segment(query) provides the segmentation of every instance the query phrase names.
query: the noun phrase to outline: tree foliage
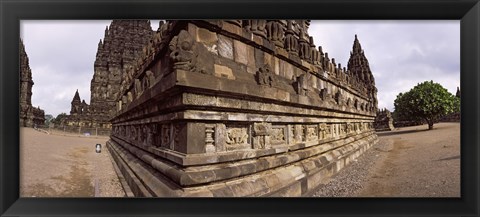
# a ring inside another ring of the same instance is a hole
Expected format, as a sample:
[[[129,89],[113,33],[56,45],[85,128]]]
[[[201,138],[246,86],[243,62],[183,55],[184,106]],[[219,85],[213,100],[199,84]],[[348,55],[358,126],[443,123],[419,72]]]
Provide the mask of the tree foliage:
[[[424,120],[429,124],[429,129],[433,129],[433,124],[441,117],[451,113],[460,111],[460,102],[459,98],[450,93],[443,87],[439,84],[432,81],[426,81],[417,85],[407,92],[398,94],[394,102],[395,110],[395,115],[400,119],[413,121]]]
[[[62,113],[58,115],[56,115],[58,116],[50,121],[50,122],[56,124],[61,124],[64,118],[68,116],[67,115],[66,113]]]

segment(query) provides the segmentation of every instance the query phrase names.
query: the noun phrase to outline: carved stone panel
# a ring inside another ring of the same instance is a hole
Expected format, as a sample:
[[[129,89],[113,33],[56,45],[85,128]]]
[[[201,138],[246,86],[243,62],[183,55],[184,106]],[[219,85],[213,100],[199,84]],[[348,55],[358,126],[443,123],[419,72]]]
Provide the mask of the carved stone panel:
[[[285,126],[272,126],[271,131],[270,137],[270,141],[272,145],[279,145],[284,144],[286,143],[287,133],[287,127]]]
[[[330,138],[331,135],[329,133],[329,126],[325,123],[321,123],[318,125],[319,135],[319,140],[322,140]]]
[[[206,124],[205,127],[205,152],[208,153],[212,153],[216,151],[215,144],[215,125],[213,124]]]
[[[249,126],[247,125],[228,125],[226,128],[226,133],[225,137],[226,145],[226,149],[227,151],[244,149],[250,149],[251,147],[249,139],[250,139],[249,135],[250,133]]]
[[[161,147],[168,148],[170,148],[171,138],[172,137],[171,132],[171,124],[162,124],[161,127]]]
[[[313,141],[318,140],[318,126],[314,125],[307,125],[306,128],[306,141]]]

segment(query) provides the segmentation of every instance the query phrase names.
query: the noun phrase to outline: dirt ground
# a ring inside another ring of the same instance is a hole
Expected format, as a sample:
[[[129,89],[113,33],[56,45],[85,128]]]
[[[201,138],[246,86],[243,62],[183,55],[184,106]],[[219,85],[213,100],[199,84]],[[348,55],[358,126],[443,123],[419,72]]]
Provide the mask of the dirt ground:
[[[20,128],[20,197],[121,197],[125,195],[114,169],[109,153],[105,146],[108,137],[69,136],[49,134],[30,128]],[[102,149],[101,153],[95,153],[95,144],[102,144]]]
[[[373,146],[358,158],[340,171],[319,187],[311,196],[316,197],[460,197],[460,123],[438,123],[434,125],[434,129],[429,131],[427,125],[400,128],[387,132],[379,132],[379,142]]]
[[[320,197],[460,197],[460,123],[439,123],[434,125],[434,129],[429,131],[427,125],[401,128],[388,132],[379,132],[379,142],[348,166],[332,177],[330,181],[319,189],[313,196]],[[110,156],[105,146],[108,137],[89,137],[83,136],[47,134],[30,128],[21,128],[20,133],[20,196],[25,197],[121,197],[125,195],[114,169]],[[102,144],[102,150],[100,154],[95,153],[95,147],[97,143]]]
[[[374,197],[379,196],[391,197],[460,197],[460,123],[436,123],[433,130],[428,130],[427,125],[401,128],[390,132],[378,132],[380,143],[384,143],[384,149],[373,147],[377,153],[379,159],[370,170],[365,187],[357,196]]]

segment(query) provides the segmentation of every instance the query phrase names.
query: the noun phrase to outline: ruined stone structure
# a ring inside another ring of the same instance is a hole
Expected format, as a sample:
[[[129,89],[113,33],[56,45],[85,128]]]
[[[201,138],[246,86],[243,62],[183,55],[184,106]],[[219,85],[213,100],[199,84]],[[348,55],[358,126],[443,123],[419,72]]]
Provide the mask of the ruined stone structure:
[[[123,82],[117,104],[117,113],[112,120],[112,134],[107,145],[116,164],[136,196],[298,196],[306,194],[315,189],[323,181],[352,161],[378,141],[373,125],[377,109],[376,91],[373,75],[356,36],[347,69],[314,45],[313,38],[308,35],[309,20],[221,20],[215,21],[169,21],[161,25],[134,66],[134,70],[124,75]]]
[[[20,127],[28,127],[43,126],[45,122],[45,115],[44,110],[40,109],[40,107],[36,108],[32,106],[31,100],[32,94],[32,87],[34,83],[32,79],[32,73],[29,64],[29,60],[27,55],[25,49],[22,39],[21,38],[19,43],[20,51],[20,101],[19,110]]]
[[[116,101],[118,97],[123,74],[132,69],[135,64],[136,58],[143,52],[143,48],[151,38],[153,34],[149,20],[113,20],[109,27],[106,28],[104,39],[99,41],[94,68],[94,74],[91,83],[91,89],[90,105],[81,100],[77,90],[72,101],[72,105],[70,114],[65,120],[67,125],[76,126],[111,128],[110,120],[114,115],[116,107]]]
[[[377,115],[375,119],[375,130],[378,131],[390,131],[394,130],[392,114],[391,113],[389,110],[385,108],[385,109],[377,111]]]

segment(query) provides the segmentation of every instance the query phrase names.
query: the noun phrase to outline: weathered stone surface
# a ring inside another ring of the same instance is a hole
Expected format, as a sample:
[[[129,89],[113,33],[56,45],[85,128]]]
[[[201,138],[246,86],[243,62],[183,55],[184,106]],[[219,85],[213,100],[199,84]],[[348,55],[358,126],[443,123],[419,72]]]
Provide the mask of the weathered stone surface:
[[[234,49],[232,39],[229,38],[221,35],[219,36],[218,37],[218,52],[220,56],[230,59],[233,59],[233,51]]]
[[[29,60],[22,40],[21,38],[19,42],[20,52],[20,96],[19,104],[20,112],[19,110],[20,127],[39,127],[44,125],[45,119],[45,115],[44,110],[40,109],[40,107],[33,107],[31,102],[32,92],[32,87],[34,83],[32,79],[32,72],[29,65]]]
[[[135,76],[119,97],[120,101],[128,101],[112,119],[113,129],[108,149],[118,153],[114,159],[118,164],[135,165],[124,169],[123,173],[131,179],[132,189],[155,189],[152,196],[301,196],[316,188],[319,184],[349,163],[378,140],[373,128],[376,106],[376,89],[358,40],[355,38],[351,61],[351,72],[338,65],[314,45],[307,31],[309,22],[304,20],[241,20],[228,21],[169,21],[162,26],[166,46],[159,46],[145,61],[142,67],[135,67]],[[211,52],[214,44],[218,53]],[[139,196],[147,194],[138,191]],[[138,79],[137,86],[133,79]]]

